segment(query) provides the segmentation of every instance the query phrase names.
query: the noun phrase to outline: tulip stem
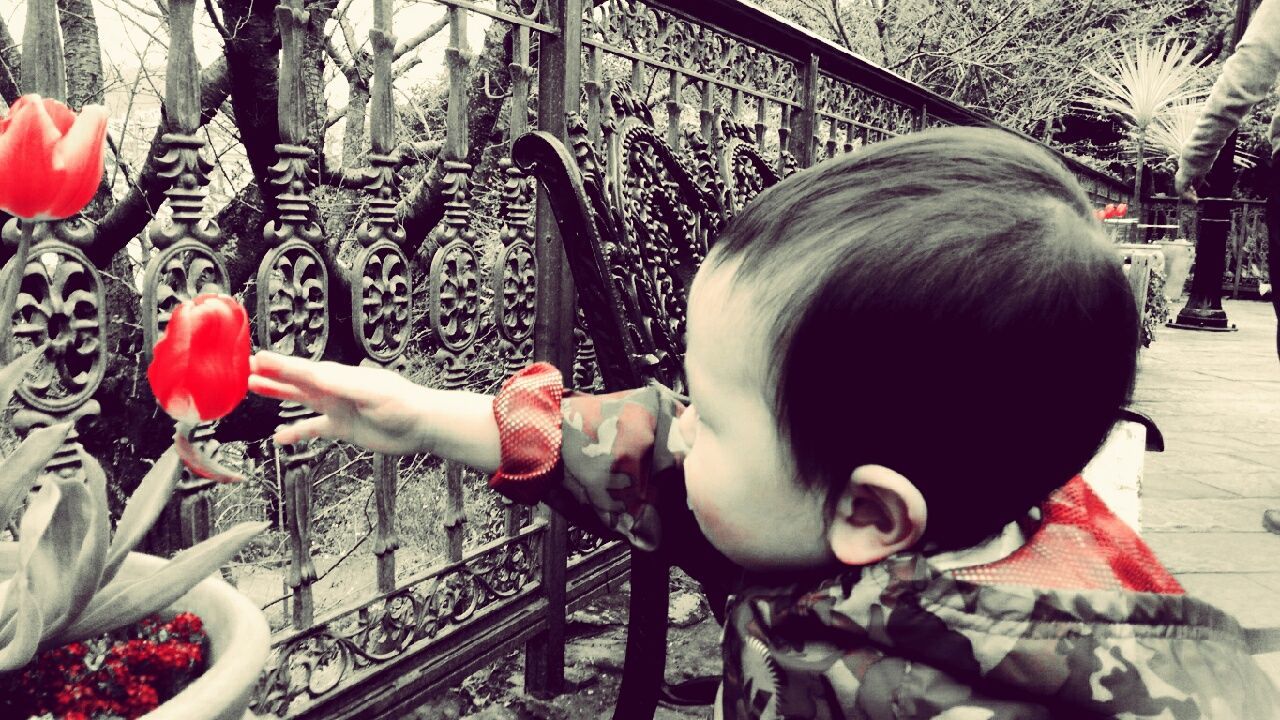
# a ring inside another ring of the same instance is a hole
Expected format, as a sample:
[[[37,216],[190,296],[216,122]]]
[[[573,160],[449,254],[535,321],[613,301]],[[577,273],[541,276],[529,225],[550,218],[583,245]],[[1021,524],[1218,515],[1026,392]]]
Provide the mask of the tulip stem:
[[[3,295],[0,299],[0,335],[0,363],[7,364],[13,359],[12,345],[15,339],[13,333],[13,317],[16,307],[16,303],[34,234],[34,221],[17,218],[21,230],[18,247],[9,265],[10,271],[6,274]]]
[[[244,476],[220,464],[205,452],[201,446],[190,439],[195,428],[194,424],[180,421],[176,424],[174,443],[180,458],[192,472],[201,477],[211,479],[223,483],[239,482],[245,480]]]

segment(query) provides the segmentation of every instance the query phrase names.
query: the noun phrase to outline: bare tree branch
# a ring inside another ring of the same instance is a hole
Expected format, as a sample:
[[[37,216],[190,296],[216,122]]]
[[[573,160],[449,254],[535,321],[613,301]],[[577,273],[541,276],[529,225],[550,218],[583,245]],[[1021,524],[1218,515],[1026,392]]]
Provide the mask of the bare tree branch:
[[[167,121],[162,121],[155,131],[147,158],[128,194],[112,208],[99,224],[89,256],[101,268],[135,236],[143,230],[155,211],[161,206],[167,188],[159,176],[159,166],[157,158],[162,136],[169,130]],[[201,127],[207,122],[227,98],[230,90],[227,61],[221,57],[201,72]]]
[[[398,60],[407,53],[412,51],[427,40],[433,37],[448,26],[449,21],[447,13],[432,23],[424,27],[419,33],[397,45],[393,52],[393,61]]]
[[[204,5],[212,25],[225,42],[231,38],[230,34],[220,18],[213,5],[212,0],[204,0]]]
[[[20,78],[21,58],[20,47],[11,34],[2,16],[0,16],[0,97],[8,104],[12,104],[21,94]]]

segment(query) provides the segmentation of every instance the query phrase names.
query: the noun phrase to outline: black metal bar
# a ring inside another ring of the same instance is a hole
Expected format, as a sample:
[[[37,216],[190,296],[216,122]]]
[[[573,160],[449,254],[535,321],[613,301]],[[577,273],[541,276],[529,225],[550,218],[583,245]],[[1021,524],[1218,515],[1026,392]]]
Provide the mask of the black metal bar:
[[[546,189],[539,187],[536,219],[537,303],[534,329],[534,358],[548,361],[560,368],[567,384],[571,384],[574,353],[574,288]],[[583,0],[547,0],[548,16],[560,30],[559,35],[547,35],[541,39],[539,51],[538,121],[541,129],[567,142],[566,113],[580,111]],[[553,513],[545,540],[543,559],[543,588],[548,604],[545,631],[536,635],[526,646],[526,686],[531,693],[544,696],[557,694],[563,690],[566,574],[566,528],[564,519]]]

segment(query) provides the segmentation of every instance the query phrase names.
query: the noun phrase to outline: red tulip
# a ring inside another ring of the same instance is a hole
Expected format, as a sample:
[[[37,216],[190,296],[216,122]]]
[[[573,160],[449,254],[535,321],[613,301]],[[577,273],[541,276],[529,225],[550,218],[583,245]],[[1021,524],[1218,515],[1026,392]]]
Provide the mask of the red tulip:
[[[103,149],[108,115],[104,106],[88,105],[78,115],[58,101],[31,94],[21,97],[12,104],[6,117],[0,120],[0,209],[17,217],[38,220],[60,219],[76,214],[93,198],[103,178]]]
[[[1116,206],[1115,213],[1115,217],[1121,218],[1126,216],[1128,208],[1126,203],[1121,203]]]
[[[1108,218],[1106,219],[1117,217],[1116,213],[1117,207],[1114,203],[1108,203],[1104,209],[1104,218]]]
[[[1100,220],[1104,220],[1108,218],[1104,209],[1099,208],[1094,210],[1095,217]]]
[[[164,335],[155,347],[147,375],[153,392],[162,409],[179,422],[191,425],[220,418],[231,412],[247,394],[250,348],[247,312],[238,301],[228,295],[202,294],[174,309]]]

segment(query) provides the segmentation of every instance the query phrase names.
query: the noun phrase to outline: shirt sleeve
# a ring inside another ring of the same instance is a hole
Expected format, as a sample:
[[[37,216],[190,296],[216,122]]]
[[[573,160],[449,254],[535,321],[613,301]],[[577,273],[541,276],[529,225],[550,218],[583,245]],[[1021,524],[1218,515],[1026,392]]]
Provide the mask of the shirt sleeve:
[[[623,539],[637,549],[655,552],[667,563],[681,568],[704,587],[714,612],[720,612],[729,594],[742,584],[744,570],[717,550],[703,533],[687,502],[683,462],[687,449],[675,425],[688,401],[673,391],[655,383],[643,388],[597,396],[563,391],[561,372],[547,363],[536,363],[510,377],[493,402],[501,445],[501,462],[489,485],[515,501],[529,504],[543,501],[579,528],[607,537]]]
[[[1226,61],[1194,130],[1182,150],[1178,171],[1179,183],[1193,185],[1206,175],[1229,136],[1238,128],[1244,116],[1275,87],[1280,71],[1280,0],[1264,0],[1253,15],[1245,32],[1231,57]]]
[[[559,371],[547,363],[537,363],[510,377],[493,402],[502,448],[502,461],[489,486],[520,503],[545,502],[579,526],[600,534],[620,536],[636,547],[652,551],[667,543],[705,542],[705,538],[669,537],[672,528],[680,528],[680,533],[697,532],[691,516],[684,499],[683,446],[674,423],[686,408],[681,396],[658,384],[600,396],[564,392]]]

